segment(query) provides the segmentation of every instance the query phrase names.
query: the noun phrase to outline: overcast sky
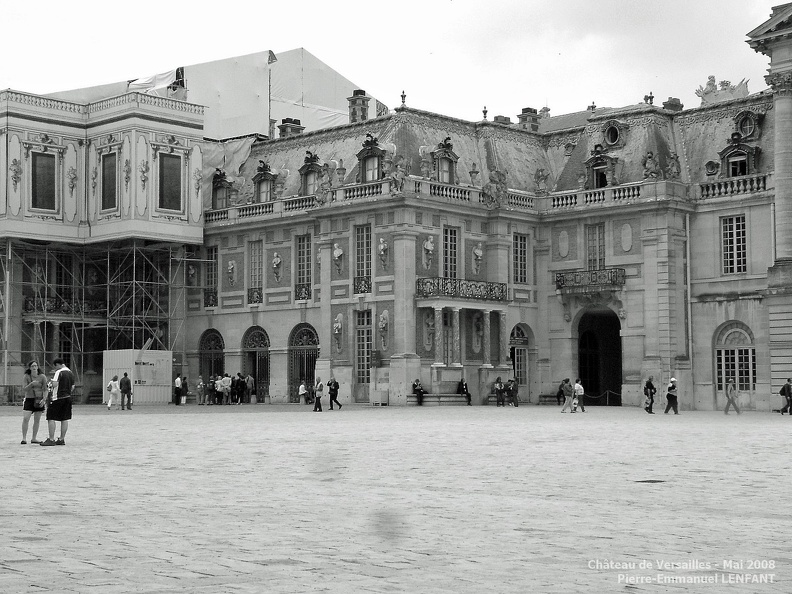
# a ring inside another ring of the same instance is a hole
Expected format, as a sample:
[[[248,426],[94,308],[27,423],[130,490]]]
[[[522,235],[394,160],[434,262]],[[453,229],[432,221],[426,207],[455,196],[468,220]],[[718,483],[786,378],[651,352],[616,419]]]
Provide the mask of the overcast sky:
[[[6,55],[0,70],[0,87],[35,93],[45,93],[142,77],[187,65],[267,50],[278,52],[303,47],[391,108],[399,106],[402,89],[406,92],[408,106],[468,120],[480,120],[486,104],[490,119],[497,114],[514,117],[524,107],[550,107],[552,116],[583,110],[593,102],[600,107],[617,107],[640,102],[651,90],[658,105],[671,96],[680,98],[687,109],[701,104],[694,91],[712,75],[735,84],[746,77],[750,93],[762,91],[769,60],[747,46],[745,34],[769,18],[772,7],[783,0],[407,0],[358,2],[350,0],[249,1],[227,0],[214,3],[138,0],[133,3],[81,0],[70,2],[45,0],[4,6],[2,36]]]

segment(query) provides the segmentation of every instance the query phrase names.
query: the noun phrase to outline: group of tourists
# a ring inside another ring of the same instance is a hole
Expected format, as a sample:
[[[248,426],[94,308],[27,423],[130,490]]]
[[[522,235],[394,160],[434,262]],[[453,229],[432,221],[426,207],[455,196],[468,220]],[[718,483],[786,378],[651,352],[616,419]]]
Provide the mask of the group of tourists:
[[[494,382],[493,388],[496,398],[496,407],[501,406],[505,407],[507,402],[511,406],[519,407],[518,389],[518,385],[515,378],[510,378],[505,385],[499,375]]]
[[[45,446],[65,446],[65,438],[68,428],[68,423],[72,416],[72,393],[74,386],[74,376],[65,364],[63,358],[57,358],[52,362],[55,369],[53,377],[49,380],[36,361],[31,361],[24,374],[22,387],[24,396],[23,407],[22,439],[21,444],[26,446],[30,418],[33,417],[32,438],[30,443]],[[41,417],[46,412],[48,437],[42,441],[37,439]],[[60,422],[60,436],[55,439],[56,425]]]
[[[196,386],[196,401],[198,405],[239,405],[252,403],[256,397],[256,382],[251,374],[244,375],[240,372],[232,377],[228,373],[210,375],[206,382],[199,374]],[[181,382],[182,405],[186,403],[186,396],[189,392],[188,380],[185,376]]]
[[[314,383],[310,388],[307,384],[306,380],[302,379],[298,391],[298,397],[306,404],[314,404],[313,412],[322,412],[322,398],[324,394],[325,384],[322,383],[321,379],[318,375]],[[334,377],[331,377],[326,386],[329,394],[329,410],[334,410],[334,403],[340,411],[342,406],[338,400],[339,384]]]
[[[559,405],[563,402],[563,406],[561,412],[565,413],[568,408],[571,413],[576,413],[579,407],[581,412],[585,412],[584,400],[585,392],[580,378],[576,378],[574,386],[571,383],[570,378],[565,378],[560,384],[556,396],[557,402]]]

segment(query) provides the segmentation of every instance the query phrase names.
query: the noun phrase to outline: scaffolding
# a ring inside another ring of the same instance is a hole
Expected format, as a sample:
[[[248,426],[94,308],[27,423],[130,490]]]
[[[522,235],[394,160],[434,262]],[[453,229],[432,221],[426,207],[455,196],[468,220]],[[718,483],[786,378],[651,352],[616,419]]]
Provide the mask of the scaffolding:
[[[75,374],[78,393],[84,402],[102,392],[102,351],[111,349],[168,350],[183,354],[185,350],[186,266],[191,248],[182,244],[131,239],[92,245],[79,245],[31,240],[6,239],[0,245],[0,306],[2,313],[2,385],[18,385],[28,361],[36,360],[48,370],[56,357],[62,357]]]

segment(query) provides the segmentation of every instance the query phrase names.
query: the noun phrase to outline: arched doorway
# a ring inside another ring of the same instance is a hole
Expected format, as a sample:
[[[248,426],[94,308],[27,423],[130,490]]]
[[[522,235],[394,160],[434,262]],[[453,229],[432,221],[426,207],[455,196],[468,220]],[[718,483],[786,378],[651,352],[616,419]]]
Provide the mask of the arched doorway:
[[[224,342],[221,334],[216,329],[209,329],[204,332],[201,337],[199,343],[199,372],[206,382],[211,375],[220,375],[224,373]]]
[[[313,383],[315,375],[315,366],[319,353],[319,342],[318,335],[313,327],[308,323],[296,325],[290,336],[288,349],[289,353],[288,363],[289,397],[289,402],[299,402],[299,396],[298,391],[300,383],[304,378],[308,386]]]
[[[513,372],[513,377],[517,380],[518,386],[527,386],[529,382],[529,342],[530,344],[529,332],[523,324],[517,324],[512,329],[510,335],[510,357],[512,362]]]
[[[582,315],[578,327],[578,373],[587,395],[595,398],[587,398],[587,404],[596,405],[621,405],[622,373],[622,347],[619,318],[612,310],[605,308],[588,310]],[[607,396],[599,397],[607,392]]]
[[[244,373],[251,375],[255,381],[255,391],[258,402],[263,402],[265,396],[269,395],[270,374],[269,339],[265,330],[258,326],[253,326],[247,330],[242,340]]]

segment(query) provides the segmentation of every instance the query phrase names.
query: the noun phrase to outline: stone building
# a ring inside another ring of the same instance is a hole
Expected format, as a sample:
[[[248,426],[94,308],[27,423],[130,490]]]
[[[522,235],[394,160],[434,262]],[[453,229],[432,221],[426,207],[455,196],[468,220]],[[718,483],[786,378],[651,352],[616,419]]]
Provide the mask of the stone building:
[[[712,79],[698,91],[702,105],[688,110],[672,97],[658,106],[650,95],[640,104],[617,108],[597,108],[551,118],[546,110],[523,109],[514,122],[501,116],[472,123],[402,105],[382,116],[367,107],[370,99],[362,90],[348,90],[349,124],[307,131],[290,117],[281,119],[278,139],[255,135],[229,148],[197,139],[201,132],[150,129],[148,140],[130,142],[129,147],[157,154],[200,156],[204,173],[198,186],[191,186],[195,162],[183,165],[185,214],[161,213],[172,232],[170,261],[184,262],[168,291],[180,291],[171,321],[148,328],[179,328],[179,342],[167,341],[183,360],[190,376],[249,371],[272,402],[295,401],[300,379],[335,376],[341,384],[341,401],[408,403],[415,377],[433,393],[452,393],[462,375],[469,381],[476,403],[486,403],[494,377],[517,377],[522,399],[534,402],[555,391],[561,378],[581,377],[587,392],[603,403],[640,404],[642,384],[650,374],[661,387],[674,375],[679,381],[682,409],[721,408],[726,379],[735,377],[745,407],[765,411],[779,403],[778,388],[792,372],[792,345],[787,327],[792,314],[792,239],[784,232],[792,215],[792,135],[792,65],[789,61],[792,3],[775,8],[771,19],[750,33],[750,46],[770,57],[769,89],[749,96],[745,85]],[[12,199],[14,165],[26,162],[25,150],[42,152],[41,132],[5,132],[6,221],[13,211],[33,231],[39,214],[22,210],[31,189]],[[83,207],[68,206],[74,234],[93,232],[101,216],[77,216]],[[64,206],[68,205],[69,166],[55,165]],[[91,212],[94,189],[87,183],[79,202]],[[95,152],[110,140],[108,128],[91,143]],[[123,210],[102,224],[124,224]],[[155,203],[133,213],[159,215]],[[203,237],[185,236],[196,225]]]

